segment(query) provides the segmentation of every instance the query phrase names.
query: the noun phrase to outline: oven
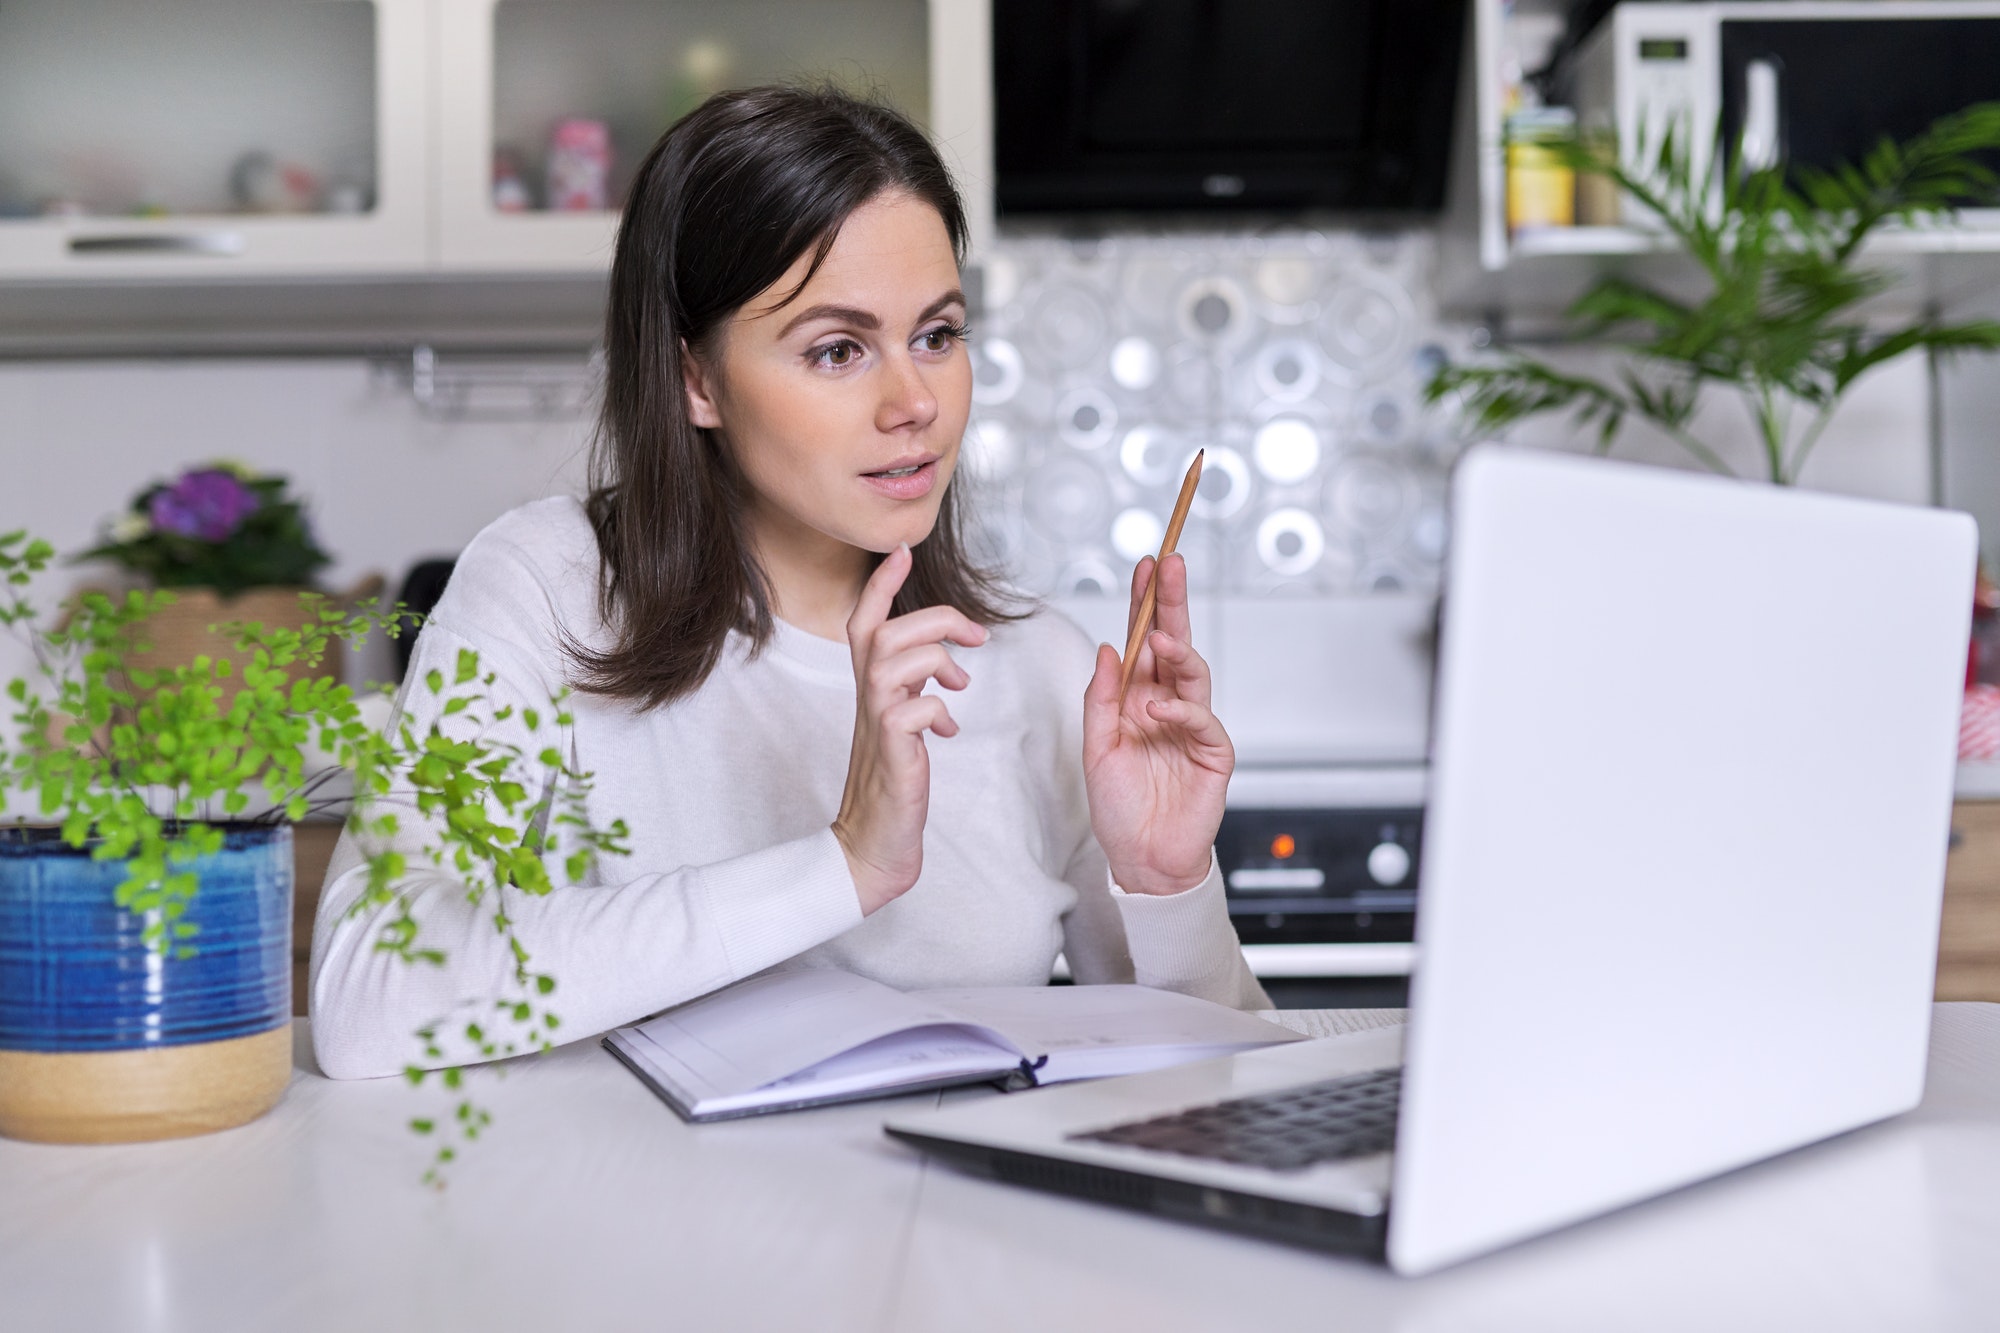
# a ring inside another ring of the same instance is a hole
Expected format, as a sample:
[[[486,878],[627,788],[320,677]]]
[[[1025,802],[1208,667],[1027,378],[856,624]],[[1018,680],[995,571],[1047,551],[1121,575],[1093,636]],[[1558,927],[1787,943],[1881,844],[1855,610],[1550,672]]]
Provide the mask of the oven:
[[[1426,770],[1419,764],[1377,766],[1247,767],[1237,770],[1216,844],[1230,915],[1253,971],[1280,1006],[1402,1005],[1413,963]]]

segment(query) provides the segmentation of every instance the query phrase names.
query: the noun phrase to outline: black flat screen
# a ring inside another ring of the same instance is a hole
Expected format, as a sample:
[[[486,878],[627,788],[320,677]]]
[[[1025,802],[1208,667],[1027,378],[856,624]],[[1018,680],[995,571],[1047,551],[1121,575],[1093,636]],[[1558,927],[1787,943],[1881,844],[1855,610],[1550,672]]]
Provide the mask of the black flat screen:
[[[1002,213],[1225,207],[1429,210],[1441,205],[1464,16],[1464,0],[995,0],[994,17],[998,199]]]

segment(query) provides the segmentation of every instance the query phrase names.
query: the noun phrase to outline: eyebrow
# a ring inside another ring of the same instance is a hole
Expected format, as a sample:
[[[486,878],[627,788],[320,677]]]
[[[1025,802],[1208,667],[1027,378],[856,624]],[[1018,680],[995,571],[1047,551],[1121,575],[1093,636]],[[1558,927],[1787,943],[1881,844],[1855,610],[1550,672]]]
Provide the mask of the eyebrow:
[[[780,329],[777,337],[782,340],[800,326],[817,319],[831,319],[867,330],[878,330],[881,326],[881,320],[873,313],[853,307],[830,304],[819,304],[800,311]],[[934,299],[919,315],[916,322],[920,323],[932,318],[953,304],[964,305],[967,300],[961,290],[954,288]]]

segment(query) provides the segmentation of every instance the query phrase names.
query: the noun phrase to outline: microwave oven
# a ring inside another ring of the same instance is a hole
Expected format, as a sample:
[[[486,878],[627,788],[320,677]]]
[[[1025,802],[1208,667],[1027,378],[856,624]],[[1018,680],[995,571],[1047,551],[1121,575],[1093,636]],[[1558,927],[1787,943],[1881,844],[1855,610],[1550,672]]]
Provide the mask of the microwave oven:
[[[1717,144],[1740,145],[1746,165],[1828,168],[1858,161],[1885,136],[1902,141],[1944,116],[1979,102],[2000,100],[2000,3],[1974,0],[1728,0],[1708,3],[1650,3],[1626,0],[1613,6],[1575,46],[1567,75],[1582,132],[1615,133],[1622,162],[1643,173],[1656,158],[1668,128],[1703,161]],[[1590,222],[1641,221],[1639,207],[1627,200],[1625,216],[1584,218]]]

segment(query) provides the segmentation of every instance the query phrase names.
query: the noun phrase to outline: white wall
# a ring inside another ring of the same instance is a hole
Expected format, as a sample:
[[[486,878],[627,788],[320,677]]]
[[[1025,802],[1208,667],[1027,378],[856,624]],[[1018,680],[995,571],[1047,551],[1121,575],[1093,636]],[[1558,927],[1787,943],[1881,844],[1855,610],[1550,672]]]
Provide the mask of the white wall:
[[[438,422],[423,418],[406,392],[358,360],[168,360],[153,362],[0,362],[0,532],[27,527],[69,554],[94,543],[101,523],[124,508],[139,488],[189,465],[220,457],[287,474],[307,501],[319,542],[335,559],[322,580],[329,589],[346,589],[371,572],[385,575],[393,591],[414,560],[457,551],[484,525],[513,505],[552,493],[581,493],[588,423],[582,419],[545,423]],[[68,589],[115,572],[102,565],[63,567],[33,589],[38,605],[51,606]],[[28,662],[18,645],[0,636],[0,681],[21,673]],[[386,648],[357,662],[354,675],[380,680],[391,668]]]
[[[1931,503],[1932,490],[1930,385],[1926,361],[1918,354],[1887,364],[1857,383],[1810,457],[1799,483],[1805,487],[1916,504]],[[1711,391],[1690,432],[1717,452],[1742,477],[1767,477],[1754,426],[1742,403],[1732,393]],[[1631,424],[1613,451],[1616,458],[1693,468],[1701,465],[1669,437],[1642,422]],[[1594,428],[1580,433],[1561,418],[1546,418],[1519,427],[1509,438],[1519,442],[1575,449],[1588,447],[1595,442]],[[1569,352],[1544,357],[1565,371],[1609,377],[1619,362],[1606,352]]]

